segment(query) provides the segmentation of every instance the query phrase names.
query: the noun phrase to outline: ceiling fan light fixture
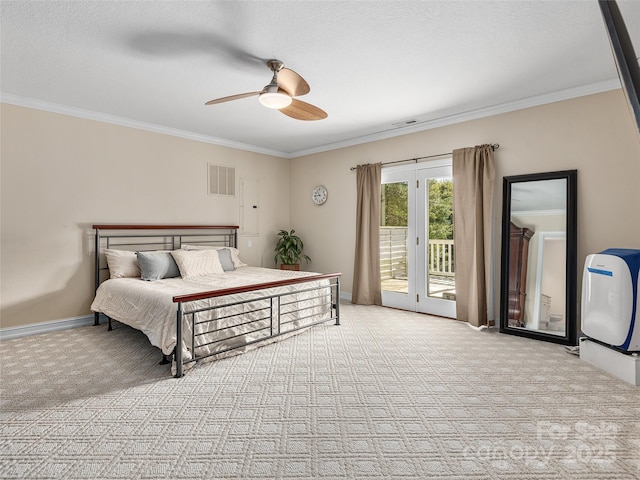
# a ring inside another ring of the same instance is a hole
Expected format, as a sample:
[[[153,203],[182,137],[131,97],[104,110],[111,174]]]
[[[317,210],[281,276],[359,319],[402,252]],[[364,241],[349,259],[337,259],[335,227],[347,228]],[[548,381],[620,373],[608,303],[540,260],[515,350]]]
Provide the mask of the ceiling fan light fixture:
[[[292,98],[288,95],[284,93],[276,92],[265,92],[260,94],[259,99],[260,103],[264,106],[268,108],[275,109],[279,109],[284,108],[288,106],[292,103]]]

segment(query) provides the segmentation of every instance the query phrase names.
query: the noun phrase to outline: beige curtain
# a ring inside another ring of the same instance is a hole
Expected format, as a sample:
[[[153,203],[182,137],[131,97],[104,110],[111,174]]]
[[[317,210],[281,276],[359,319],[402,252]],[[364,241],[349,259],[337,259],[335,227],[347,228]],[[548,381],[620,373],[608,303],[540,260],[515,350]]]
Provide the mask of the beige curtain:
[[[352,285],[352,303],[367,305],[382,305],[381,289],[379,239],[381,176],[381,163],[357,166],[357,203],[356,236],[353,287]]]
[[[495,179],[495,162],[491,144],[453,150],[453,173],[454,195],[453,205],[454,219],[456,302],[457,318],[477,327],[487,325],[488,321],[488,295],[490,280],[493,196]]]

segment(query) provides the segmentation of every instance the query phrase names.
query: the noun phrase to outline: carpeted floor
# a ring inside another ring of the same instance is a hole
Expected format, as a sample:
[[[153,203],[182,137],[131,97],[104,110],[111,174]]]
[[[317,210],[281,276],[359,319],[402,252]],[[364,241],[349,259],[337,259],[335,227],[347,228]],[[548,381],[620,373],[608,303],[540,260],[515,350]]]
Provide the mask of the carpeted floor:
[[[640,389],[594,368],[559,346],[487,331],[476,332],[463,323],[378,307],[360,307],[344,304],[342,326],[321,325],[290,339],[234,357],[198,366],[181,379],[171,378],[168,366],[157,365],[160,356],[143,334],[118,323],[112,333],[104,327],[87,327],[1,342],[0,478],[43,479],[340,479],[347,478],[370,479],[636,479],[640,477]]]

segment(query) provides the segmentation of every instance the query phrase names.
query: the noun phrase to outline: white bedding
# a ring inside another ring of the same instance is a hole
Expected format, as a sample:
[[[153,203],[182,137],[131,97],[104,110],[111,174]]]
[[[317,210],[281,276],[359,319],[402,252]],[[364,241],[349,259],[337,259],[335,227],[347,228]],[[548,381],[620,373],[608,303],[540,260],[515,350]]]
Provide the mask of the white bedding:
[[[177,278],[168,278],[151,282],[135,278],[120,278],[107,280],[100,285],[91,307],[92,311],[101,312],[114,319],[140,330],[147,335],[153,345],[160,348],[164,354],[171,355],[176,345],[176,324],[177,304],[171,300],[174,296],[269,282],[307,276],[317,275],[312,272],[300,272],[246,266],[221,274],[211,275],[187,279]],[[330,303],[327,299],[329,288],[321,293],[316,291],[299,293],[292,297],[286,297],[287,302],[293,301],[299,306],[312,307],[300,314],[306,316],[312,313],[317,317],[304,320],[293,319],[292,328],[319,320],[318,314],[327,318],[330,314]],[[255,298],[257,293],[248,293],[197,301],[185,305],[185,309],[224,304],[234,301]],[[231,339],[210,347],[203,347],[205,354],[244,344],[258,338],[259,334],[252,334]],[[241,334],[255,327],[255,322],[252,326],[234,327],[217,334],[206,334],[195,343],[200,344],[216,340],[220,337]],[[183,340],[182,351],[184,361],[193,358],[190,346],[192,330],[190,321],[183,321]],[[297,284],[269,289],[270,293],[292,292],[310,286],[309,284]],[[224,314],[241,313],[250,308],[241,305],[226,307]],[[247,318],[256,319],[264,316],[264,312],[258,313],[249,313]],[[215,310],[197,314],[209,320]],[[313,281],[310,285],[329,284],[328,280]],[[228,325],[231,321],[239,323],[238,316],[230,320],[222,320]],[[268,320],[262,320],[259,326],[268,326]],[[202,329],[196,326],[196,332]],[[198,351],[199,357],[204,352]],[[214,327],[219,328],[225,324]]]

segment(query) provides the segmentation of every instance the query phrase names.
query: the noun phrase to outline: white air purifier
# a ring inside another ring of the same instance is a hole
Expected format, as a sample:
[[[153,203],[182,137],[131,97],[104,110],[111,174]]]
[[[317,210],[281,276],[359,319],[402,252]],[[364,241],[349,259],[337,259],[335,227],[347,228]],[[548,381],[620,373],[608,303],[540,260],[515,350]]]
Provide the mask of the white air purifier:
[[[588,338],[624,352],[640,352],[640,288],[638,280],[640,269],[640,250],[628,249],[609,249],[597,254],[589,255],[586,259],[583,275],[582,294],[582,331]]]

